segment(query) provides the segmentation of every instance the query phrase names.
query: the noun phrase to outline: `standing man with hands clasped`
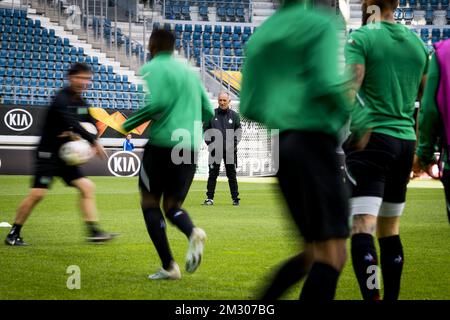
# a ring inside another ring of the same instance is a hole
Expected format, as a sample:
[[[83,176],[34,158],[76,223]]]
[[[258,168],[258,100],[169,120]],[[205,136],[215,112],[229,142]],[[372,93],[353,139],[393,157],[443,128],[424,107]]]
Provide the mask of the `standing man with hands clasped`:
[[[229,108],[230,98],[228,93],[222,91],[218,98],[219,107],[215,109],[214,117],[208,122],[204,124],[205,136],[205,140],[208,145],[209,157],[209,174],[207,186],[207,198],[204,202],[204,205],[213,205],[217,178],[219,174],[221,161],[224,160],[226,173],[228,179],[233,205],[238,206],[240,202],[236,175],[237,157],[237,146],[240,141],[242,133],[239,114]],[[221,137],[220,141],[215,138]]]

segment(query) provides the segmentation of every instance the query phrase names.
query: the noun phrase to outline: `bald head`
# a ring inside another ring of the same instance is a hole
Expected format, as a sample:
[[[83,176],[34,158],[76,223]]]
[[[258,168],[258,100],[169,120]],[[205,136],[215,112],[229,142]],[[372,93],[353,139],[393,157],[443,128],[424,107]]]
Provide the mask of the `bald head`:
[[[218,97],[218,102],[220,109],[225,110],[229,108],[230,99],[229,94],[225,92],[221,92]]]

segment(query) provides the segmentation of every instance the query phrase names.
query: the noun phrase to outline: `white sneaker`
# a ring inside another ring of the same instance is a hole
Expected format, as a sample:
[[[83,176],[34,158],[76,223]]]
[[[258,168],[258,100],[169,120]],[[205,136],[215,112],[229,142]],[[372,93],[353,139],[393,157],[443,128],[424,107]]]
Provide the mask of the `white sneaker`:
[[[192,273],[196,271],[201,262],[204,248],[204,244],[206,239],[206,235],[205,231],[199,228],[194,228],[189,240],[189,246],[188,251],[186,257],[186,272]]]
[[[181,279],[181,274],[180,269],[177,263],[173,262],[169,270],[166,270],[162,268],[157,272],[154,274],[148,276],[148,279],[153,280],[177,280]]]

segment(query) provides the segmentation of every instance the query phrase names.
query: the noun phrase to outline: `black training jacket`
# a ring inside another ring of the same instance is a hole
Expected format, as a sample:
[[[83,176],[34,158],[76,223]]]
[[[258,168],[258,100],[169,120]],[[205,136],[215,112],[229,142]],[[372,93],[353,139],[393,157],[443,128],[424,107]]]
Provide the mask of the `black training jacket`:
[[[226,130],[230,129],[234,130],[235,134],[234,140],[234,144],[233,148],[236,153],[237,147],[241,139],[242,131],[239,114],[229,108],[227,110],[223,110],[219,108],[216,108],[213,117],[209,122],[204,124],[204,131],[211,129],[218,129],[222,133],[224,150],[225,150],[226,134]],[[205,131],[205,141],[209,146],[214,140],[214,136],[209,135]]]
[[[92,144],[96,139],[96,135],[91,134],[83,128],[80,122],[89,122],[95,125],[95,121],[89,113],[89,105],[83,98],[76,94],[68,87],[66,87],[57,92],[49,107],[43,124],[40,142],[38,147],[38,151],[48,152],[52,154],[56,154],[62,144],[68,139],[59,137],[63,132],[70,131],[80,135],[84,139],[88,141]]]

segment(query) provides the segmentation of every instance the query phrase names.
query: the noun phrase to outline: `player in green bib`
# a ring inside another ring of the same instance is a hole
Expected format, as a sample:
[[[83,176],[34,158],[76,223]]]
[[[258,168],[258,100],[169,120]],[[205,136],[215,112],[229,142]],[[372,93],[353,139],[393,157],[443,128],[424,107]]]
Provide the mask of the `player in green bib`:
[[[396,300],[399,294],[404,255],[399,234],[399,221],[405,205],[406,188],[411,172],[416,139],[414,114],[415,106],[422,80],[426,72],[428,57],[427,51],[421,39],[404,25],[395,23],[393,13],[398,5],[398,0],[368,0],[366,6],[379,5],[381,12],[380,17],[369,17],[366,25],[351,33],[345,48],[346,65],[354,77],[353,92],[355,99],[355,116],[358,117],[358,112],[365,117],[372,131],[370,139],[364,150],[355,150],[346,147],[346,163],[353,185],[350,204],[353,221],[351,245],[352,262],[364,300],[380,300],[379,286],[369,280],[377,271],[378,259],[373,236],[376,232],[380,246],[381,268],[384,285],[384,300]]]
[[[271,129],[279,129],[279,169],[277,175],[281,191],[289,208],[290,213],[305,242],[304,251],[285,262],[264,294],[263,299],[277,299],[289,286],[307,276],[301,294],[301,300],[330,300],[334,298],[338,278],[346,260],[346,242],[349,232],[347,203],[348,199],[341,179],[336,151],[339,132],[349,117],[349,109],[338,75],[338,41],[334,18],[316,10],[305,9],[305,5],[296,1],[285,1],[278,11],[261,25],[248,42],[243,73],[240,107],[241,113],[248,119],[259,122]]]
[[[195,173],[198,148],[203,139],[202,131],[203,123],[209,121],[214,112],[198,76],[185,64],[176,60],[173,56],[175,37],[171,32],[163,30],[152,31],[149,43],[149,48],[153,59],[142,67],[140,72],[149,90],[145,105],[124,123],[123,127],[127,132],[148,121],[152,121],[149,130],[149,141],[145,147],[139,178],[139,184],[141,195],[141,205],[148,232],[156,248],[162,262],[162,268],[156,273],[148,277],[153,280],[166,279],[181,279],[181,274],[179,268],[172,255],[165,230],[166,225],[160,205],[161,201],[165,215],[189,240],[189,246],[186,258],[186,271],[191,273],[195,271],[201,262],[206,234],[202,229],[195,227],[188,214],[182,207]]]

